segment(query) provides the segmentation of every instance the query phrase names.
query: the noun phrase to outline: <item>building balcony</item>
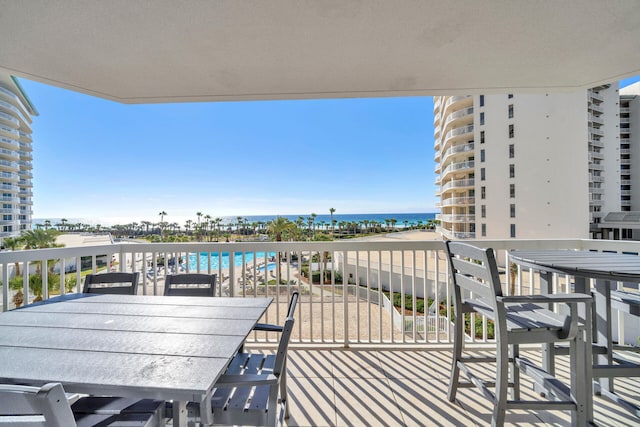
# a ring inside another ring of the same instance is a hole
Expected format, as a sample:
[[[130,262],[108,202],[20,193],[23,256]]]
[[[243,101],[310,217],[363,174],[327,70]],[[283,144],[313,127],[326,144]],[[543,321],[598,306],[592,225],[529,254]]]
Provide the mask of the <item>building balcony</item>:
[[[2,183],[4,184],[0,184],[0,190],[2,190],[4,192],[18,192],[20,189],[20,187],[16,184]]]
[[[19,177],[17,173],[13,172],[2,171],[4,172],[0,172],[0,178],[6,181],[13,181],[18,182],[20,178]]]
[[[449,96],[444,104],[442,108],[442,117],[447,117],[450,112],[455,110],[459,110],[463,108],[473,106],[473,96],[469,95],[463,95],[461,96]]]
[[[474,143],[465,143],[453,146],[446,150],[442,156],[442,162],[445,163],[449,161],[456,155],[463,154],[467,154],[474,151]]]
[[[589,98],[599,104],[600,103],[604,102],[604,97],[598,93],[595,92],[591,90],[589,90],[588,93]]]
[[[453,197],[446,199],[441,200],[441,205],[442,207],[453,206],[465,206],[474,205],[475,203],[475,197],[468,197],[464,196],[466,197]]]
[[[26,133],[21,131],[19,131],[20,140],[31,144],[32,140],[31,134]]]
[[[445,214],[441,215],[441,222],[456,223],[471,223],[475,222],[475,215],[461,214]]]
[[[589,144],[590,144],[595,147],[603,148],[604,147],[604,143],[600,138],[599,136],[589,133]]]
[[[446,149],[447,146],[457,140],[460,140],[466,138],[468,141],[468,138],[473,137],[474,126],[472,125],[462,127],[453,129],[448,132],[447,133],[444,138],[444,143],[441,149]]]
[[[473,123],[473,113],[474,109],[472,106],[450,113],[446,118],[443,127],[443,132],[448,132],[451,128],[458,127],[468,124]]]
[[[15,161],[19,160],[20,156],[18,151],[5,149],[6,148],[0,148],[0,157]]]
[[[286,311],[287,297],[294,289],[302,290],[287,365],[291,416],[286,425],[334,426],[339,425],[487,425],[493,409],[476,390],[460,389],[458,403],[448,403],[446,396],[453,338],[450,307],[446,300],[451,285],[441,241],[384,241],[214,243],[110,244],[98,243],[94,246],[1,252],[0,273],[12,275],[17,262],[23,277],[28,277],[30,265],[35,275],[34,261],[54,266],[41,272],[44,283],[49,283],[55,273],[61,281],[74,277],[78,281],[72,292],[80,292],[83,273],[75,266],[81,259],[85,269],[96,272],[112,269],[143,272],[139,293],[162,296],[164,279],[160,272],[170,272],[172,259],[183,259],[186,271],[219,274],[218,298],[233,296],[249,298],[265,296],[265,287],[259,285],[262,266],[270,264],[277,253],[282,254],[280,268],[272,270],[277,283],[287,283],[268,292],[274,300],[263,321],[280,323]],[[501,271],[505,270],[506,253],[511,249],[552,249],[609,250],[640,253],[640,242],[571,239],[553,240],[513,240],[492,241]],[[505,425],[564,425],[570,423],[569,412],[508,411]],[[594,396],[595,422],[599,425],[633,425],[637,419],[603,397]],[[442,303],[444,314],[413,308],[394,309],[380,288],[400,294],[400,301],[429,295],[434,297],[436,308]],[[505,289],[513,288],[517,294],[531,294],[540,278],[526,269],[519,269],[512,287],[510,274],[500,274]],[[467,343],[472,355],[487,356],[487,343],[493,343],[485,322],[480,322],[481,331]],[[638,405],[640,379],[616,379],[616,391],[624,398]],[[254,351],[273,352],[278,338],[275,334],[265,335],[250,334],[246,347]],[[325,284],[312,283],[300,274],[300,266],[306,262],[310,270],[328,278]],[[559,356],[555,366],[560,377],[566,381],[569,374],[566,356]],[[3,286],[2,311],[13,308],[13,290]],[[521,350],[531,360],[540,362],[541,348],[529,347]],[[563,274],[553,278],[561,291],[571,286]],[[450,238],[468,238],[475,234],[442,230]],[[620,322],[614,329],[622,338],[631,322]],[[331,261],[325,264],[312,262],[315,255],[327,253]],[[42,297],[46,300],[56,292],[44,285]],[[533,393],[531,385],[523,378],[523,393]],[[35,296],[26,287],[24,301],[31,302]],[[354,284],[342,285],[337,279],[338,275]],[[495,375],[487,365],[487,376],[492,379]]]
[[[12,150],[18,150],[20,146],[20,144],[18,141],[11,138],[4,137],[0,137],[0,148],[6,148]]]
[[[11,115],[4,112],[0,111],[0,123],[3,123],[11,125],[15,127],[19,126],[19,120]]]
[[[475,183],[474,177],[469,179],[453,180],[446,183],[441,187],[441,192],[445,192],[451,189],[463,189],[467,188],[474,187]]]
[[[0,170],[11,171],[19,171],[20,167],[18,163],[18,162],[1,159],[0,160]]]
[[[446,166],[444,170],[442,170],[441,175],[442,179],[446,178],[450,173],[459,172],[468,172],[473,171],[474,167],[474,161],[466,161],[462,162],[452,163]]]

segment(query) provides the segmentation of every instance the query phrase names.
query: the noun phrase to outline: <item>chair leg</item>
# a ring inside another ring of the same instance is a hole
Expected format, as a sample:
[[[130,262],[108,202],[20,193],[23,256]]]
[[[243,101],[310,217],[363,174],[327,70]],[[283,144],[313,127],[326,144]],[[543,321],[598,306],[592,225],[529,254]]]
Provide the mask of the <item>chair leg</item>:
[[[591,382],[587,377],[588,375],[586,367],[586,363],[592,363],[587,361],[587,357],[586,345],[584,337],[585,333],[581,326],[576,336],[570,343],[570,380],[571,394],[576,406],[576,410],[572,412],[571,426],[575,427],[587,425],[587,394],[592,392]]]
[[[287,399],[287,377],[286,360],[284,366],[281,376],[280,385],[280,398],[285,410],[284,417],[286,419],[288,419],[290,415],[289,412],[289,407]]]
[[[519,357],[519,345],[512,345],[512,363],[510,363],[510,368],[512,375],[511,379],[513,383],[512,398],[514,400],[520,400],[520,371],[516,361]]]
[[[498,343],[497,351],[496,378],[495,396],[494,409],[492,419],[492,427],[498,427],[504,425],[507,402],[507,398],[509,381],[509,349],[507,343],[503,343],[504,340],[497,339]]]
[[[459,380],[460,370],[458,363],[461,361],[462,349],[464,342],[464,314],[461,314],[462,318],[461,320],[457,314],[454,326],[454,343],[451,372],[448,393],[448,399],[451,403],[455,401]],[[460,311],[456,312],[460,314]]]

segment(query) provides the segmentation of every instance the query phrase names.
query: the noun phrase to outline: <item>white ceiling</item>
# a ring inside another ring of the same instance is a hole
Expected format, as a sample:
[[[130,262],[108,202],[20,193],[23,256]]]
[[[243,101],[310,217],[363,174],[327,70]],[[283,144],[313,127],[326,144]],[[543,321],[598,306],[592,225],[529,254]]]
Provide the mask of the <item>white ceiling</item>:
[[[111,0],[100,1],[0,0],[0,67],[11,74],[124,103],[364,97],[573,90],[640,74],[640,2],[636,0],[494,0],[490,1],[460,0]]]

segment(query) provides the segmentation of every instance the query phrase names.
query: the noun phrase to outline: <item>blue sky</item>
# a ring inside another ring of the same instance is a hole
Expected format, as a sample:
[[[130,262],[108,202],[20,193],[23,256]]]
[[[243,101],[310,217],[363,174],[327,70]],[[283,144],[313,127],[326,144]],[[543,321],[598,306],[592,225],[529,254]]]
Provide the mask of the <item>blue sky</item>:
[[[339,213],[381,213],[434,212],[436,199],[434,195],[433,106],[432,97],[203,103],[144,105],[125,105],[21,79],[21,84],[40,114],[33,122],[34,158],[34,218],[59,218],[78,219],[105,224],[146,220],[159,221],[159,211],[167,211],[166,221],[179,222],[196,218],[196,211],[215,217],[261,215],[327,213],[332,206]],[[640,76],[622,81],[621,87],[640,80]]]
[[[327,213],[332,206],[337,213],[434,212],[434,185],[432,97],[405,98],[238,102],[141,105],[123,105],[22,79],[21,84],[40,114],[33,122],[34,156],[34,218],[96,218],[103,222],[158,221],[158,212],[165,210],[171,223],[195,218],[199,211],[214,217],[259,215]]]

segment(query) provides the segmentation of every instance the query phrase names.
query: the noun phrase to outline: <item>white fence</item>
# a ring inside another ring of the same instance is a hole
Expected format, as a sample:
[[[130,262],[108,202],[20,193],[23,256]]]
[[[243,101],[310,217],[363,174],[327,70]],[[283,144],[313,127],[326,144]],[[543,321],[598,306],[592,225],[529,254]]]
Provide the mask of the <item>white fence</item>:
[[[165,274],[186,272],[202,272],[218,275],[218,296],[254,297],[271,296],[275,300],[264,321],[281,322],[285,313],[289,293],[298,288],[302,292],[293,342],[349,345],[360,344],[450,344],[452,336],[448,320],[451,316],[449,275],[441,241],[399,241],[389,242],[339,241],[333,242],[176,243],[117,243],[110,245],[4,252],[0,252],[0,270],[2,311],[15,308],[16,294],[21,293],[24,304],[60,293],[80,292],[86,270],[97,272],[109,270],[141,272],[140,294],[162,295]],[[519,269],[513,281],[505,264],[507,251],[511,249],[569,249],[600,250],[640,253],[640,242],[591,240],[503,240],[499,241],[474,241],[476,245],[495,248],[503,272],[502,279],[506,291],[521,294],[536,292],[537,275],[532,271]],[[637,319],[626,319],[620,313],[616,320],[620,336],[629,336],[629,327],[637,323]],[[416,310],[416,303],[420,298],[431,299],[442,313],[428,313],[426,300],[424,313]],[[471,340],[481,342],[491,339],[485,321],[481,320],[484,332]],[[384,306],[400,296],[396,314]],[[556,287],[569,286],[569,277],[556,277]],[[412,308],[406,307],[407,297],[412,301]],[[249,339],[261,340],[266,338],[255,335]],[[388,300],[378,289],[388,292]]]

